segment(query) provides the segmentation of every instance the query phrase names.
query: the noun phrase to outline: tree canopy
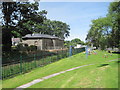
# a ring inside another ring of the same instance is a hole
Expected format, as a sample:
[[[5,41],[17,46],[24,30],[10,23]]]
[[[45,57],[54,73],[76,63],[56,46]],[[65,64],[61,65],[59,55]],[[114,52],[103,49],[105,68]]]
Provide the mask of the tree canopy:
[[[2,40],[3,50],[7,51],[11,50],[11,47],[12,43],[11,39],[13,36],[16,37],[21,37],[27,34],[37,33],[53,35],[64,39],[65,37],[69,36],[69,32],[70,28],[68,24],[61,22],[63,21],[55,21],[57,20],[52,21],[46,18],[47,11],[45,10],[40,11],[38,5],[39,7],[39,3],[37,2],[32,3],[28,2],[2,2],[2,12],[3,16],[2,31]]]
[[[74,38],[76,39],[72,39],[71,41],[65,41],[64,45],[67,47],[72,46],[76,46],[78,44],[84,45],[85,43],[78,38]]]
[[[119,16],[120,8],[120,2],[112,2],[109,7],[108,14],[107,13],[106,17],[101,17],[97,19],[93,20],[92,21],[91,27],[87,35],[86,39],[89,45],[93,44],[94,46],[99,47],[102,49],[105,49],[107,47],[119,47],[120,41],[119,43],[119,38],[117,37],[120,37],[120,24],[119,26],[120,18],[120,14]]]
[[[67,26],[67,24],[62,22],[63,21],[59,21],[47,19],[45,20],[44,20],[42,24],[38,25],[40,24],[37,24],[35,29],[36,31],[35,32],[43,34],[47,34],[59,37],[60,38],[64,39],[64,38],[69,36],[69,32],[70,28],[68,24]]]

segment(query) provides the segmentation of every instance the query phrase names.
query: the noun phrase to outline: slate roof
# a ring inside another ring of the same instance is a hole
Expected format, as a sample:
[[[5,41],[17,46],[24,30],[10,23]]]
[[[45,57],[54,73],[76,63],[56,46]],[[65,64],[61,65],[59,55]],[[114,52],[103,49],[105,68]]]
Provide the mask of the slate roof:
[[[44,34],[28,34],[25,36],[21,38],[24,39],[40,39],[44,38],[49,39],[55,39],[64,40],[55,36]]]

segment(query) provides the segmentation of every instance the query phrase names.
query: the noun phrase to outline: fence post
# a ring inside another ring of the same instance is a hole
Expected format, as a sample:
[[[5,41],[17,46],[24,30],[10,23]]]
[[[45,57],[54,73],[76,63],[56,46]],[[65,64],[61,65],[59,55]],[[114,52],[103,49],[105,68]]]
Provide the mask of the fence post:
[[[36,56],[35,58],[36,55],[34,53],[34,58],[35,68],[36,66]]]
[[[70,46],[69,51],[69,56],[72,56],[72,46]]]
[[[88,50],[88,46],[86,46],[85,49],[86,54],[86,58],[88,58],[88,54],[89,54]]]
[[[22,55],[20,55],[20,71],[22,74]]]
[[[68,47],[66,50],[66,57],[68,57]]]
[[[63,49],[62,47],[62,58],[64,58],[64,54]]]
[[[57,53],[57,62],[59,58],[58,57],[58,50]]]

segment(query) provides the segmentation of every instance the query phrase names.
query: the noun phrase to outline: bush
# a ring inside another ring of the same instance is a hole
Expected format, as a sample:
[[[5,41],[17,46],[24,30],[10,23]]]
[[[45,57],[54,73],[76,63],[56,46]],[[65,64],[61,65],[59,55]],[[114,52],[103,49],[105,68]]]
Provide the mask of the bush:
[[[24,45],[21,43],[17,45],[16,48],[18,51],[23,51],[24,49]]]
[[[33,45],[30,45],[29,47],[31,51],[37,51],[37,46]]]
[[[30,51],[30,46],[29,48],[28,44],[24,44],[25,51],[29,51],[28,52]]]
[[[18,51],[17,48],[17,46],[12,46],[11,49],[11,51]]]

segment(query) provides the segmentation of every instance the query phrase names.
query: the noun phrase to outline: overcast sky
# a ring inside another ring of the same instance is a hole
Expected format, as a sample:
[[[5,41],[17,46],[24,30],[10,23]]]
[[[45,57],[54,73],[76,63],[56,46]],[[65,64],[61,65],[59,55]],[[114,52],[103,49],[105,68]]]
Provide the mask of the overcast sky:
[[[70,24],[70,36],[64,40],[70,40],[76,38],[78,38],[82,40],[83,41],[85,41],[85,39],[89,29],[90,29],[91,20],[96,19],[99,17],[105,17],[107,13],[109,4],[111,3],[109,2],[40,2],[40,10],[47,10],[48,13],[47,16],[48,19],[61,21],[67,23],[69,26]]]

